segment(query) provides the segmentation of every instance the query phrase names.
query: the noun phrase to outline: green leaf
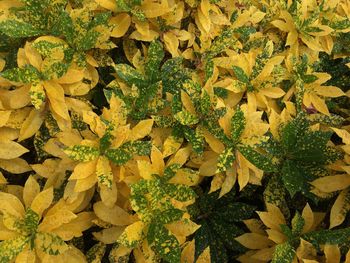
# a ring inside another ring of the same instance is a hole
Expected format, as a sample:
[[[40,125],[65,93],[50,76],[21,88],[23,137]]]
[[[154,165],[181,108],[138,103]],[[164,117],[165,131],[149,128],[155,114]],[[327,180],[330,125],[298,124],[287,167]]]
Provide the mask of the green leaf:
[[[350,227],[345,228],[333,230],[327,229],[316,231],[310,232],[302,235],[302,238],[309,242],[313,244],[314,246],[319,247],[319,245],[327,244],[334,245],[340,245],[349,242],[350,231]]]
[[[249,161],[257,167],[265,172],[277,172],[279,167],[278,163],[275,163],[273,159],[266,154],[262,154],[262,153],[256,151],[253,147],[249,146],[239,146],[239,150],[242,155]]]
[[[228,257],[226,249],[223,243],[220,238],[215,238],[214,235],[213,230],[211,229],[209,224],[206,221],[200,222],[201,227],[195,232],[195,262],[198,258],[204,251],[209,245],[210,249],[210,255],[211,263],[224,263],[228,262]]]
[[[250,83],[249,82],[249,77],[247,76],[242,68],[237,66],[233,66],[233,70],[238,80],[246,84]]]
[[[143,87],[145,84],[145,80],[142,74],[137,71],[132,67],[126,64],[119,64],[115,65],[115,70],[119,78],[120,78],[126,83],[130,86],[135,85],[138,87]]]
[[[292,234],[295,236],[299,236],[301,233],[305,224],[305,220],[297,210],[296,213],[292,220]]]
[[[75,146],[68,147],[63,150],[68,156],[70,158],[73,160],[78,161],[86,162],[94,160],[100,155],[100,153],[98,149],[90,146],[82,145],[73,145]]]
[[[225,171],[230,167],[232,166],[235,159],[235,153],[233,148],[227,147],[226,147],[224,151],[220,154],[218,158],[217,165],[216,173],[219,173]]]
[[[162,44],[158,41],[152,41],[150,44],[145,64],[145,75],[149,80],[152,83],[160,79],[161,78],[160,73],[160,64],[164,57],[164,53]]]
[[[231,119],[231,137],[234,143],[236,144],[239,140],[245,128],[245,123],[246,125],[244,114],[242,110],[238,107],[236,111]]]
[[[0,262],[4,262],[5,263],[10,262],[22,251],[29,241],[29,238],[24,236],[20,236],[13,239],[11,239],[0,242]]]
[[[0,23],[0,31],[6,35],[10,37],[16,38],[33,37],[41,35],[44,35],[44,32],[39,29],[36,28],[32,25],[28,23],[15,20],[6,20],[1,22]]]
[[[318,81],[318,77],[314,75],[303,75],[302,78],[303,81],[307,84],[315,82],[317,79]]]
[[[285,161],[281,170],[282,176],[282,180],[286,188],[291,196],[292,198],[297,192],[301,191],[304,193],[308,192],[309,190],[307,186],[307,180],[306,175],[299,166],[295,162],[291,161]]]
[[[292,263],[296,253],[293,247],[287,242],[285,243],[283,243],[276,246],[275,249],[271,263]]]
[[[155,249],[163,259],[170,263],[176,263],[180,262],[181,252],[180,244],[177,240],[174,235],[172,235],[170,231],[163,226],[164,225],[152,223],[150,224],[147,236],[147,239],[150,245],[155,248]]]
[[[0,76],[11,81],[25,84],[34,83],[38,83],[40,80],[40,74],[36,68],[30,65],[27,65],[23,68],[16,68],[5,70],[6,71],[0,73]]]

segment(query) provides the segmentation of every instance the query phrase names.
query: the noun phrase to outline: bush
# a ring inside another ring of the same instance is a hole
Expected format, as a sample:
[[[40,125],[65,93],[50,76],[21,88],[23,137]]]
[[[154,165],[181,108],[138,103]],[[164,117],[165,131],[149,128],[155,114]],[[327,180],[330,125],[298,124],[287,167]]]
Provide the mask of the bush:
[[[350,85],[350,59],[349,55],[350,17],[349,0],[158,0],[0,0],[0,262],[189,262],[276,262],[350,262]]]

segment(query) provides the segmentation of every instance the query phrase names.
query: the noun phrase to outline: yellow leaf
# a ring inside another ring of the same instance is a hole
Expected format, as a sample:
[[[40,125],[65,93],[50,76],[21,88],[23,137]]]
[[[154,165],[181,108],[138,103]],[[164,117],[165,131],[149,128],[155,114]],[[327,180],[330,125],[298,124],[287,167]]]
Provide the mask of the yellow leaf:
[[[129,28],[131,23],[131,19],[129,15],[125,13],[121,13],[116,16],[111,18],[109,22],[114,28],[113,29],[111,33],[111,36],[117,38],[124,36],[125,34]]]
[[[6,110],[6,111],[1,110],[0,113],[0,127],[1,127],[5,126],[9,119],[11,114],[11,111],[10,110]]]
[[[66,120],[70,120],[70,119],[67,106],[65,102],[65,98],[64,91],[61,85],[53,81],[46,81],[43,83],[46,91],[47,96],[50,102],[51,107],[54,112],[61,117]]]
[[[346,189],[341,191],[333,205],[330,214],[330,228],[336,227],[337,226],[343,223],[346,217],[347,213],[350,209],[350,203],[348,200],[350,197],[350,189]]]
[[[159,150],[155,145],[153,145],[151,151],[151,157],[152,165],[154,168],[154,169],[158,175],[162,175],[165,167],[165,163],[164,162],[162,153]]]
[[[151,180],[153,179],[152,174],[156,174],[156,172],[153,168],[152,164],[147,161],[143,160],[138,160],[137,162],[137,166],[139,171],[139,174],[143,179],[147,180]]]
[[[51,187],[39,193],[33,200],[30,207],[35,212],[41,217],[43,212],[50,206],[53,200],[53,188]]]
[[[335,98],[336,97],[345,96],[345,94],[340,88],[333,86],[318,86],[314,88],[314,90],[317,94],[322,96]]]
[[[77,68],[75,68],[71,66],[68,70],[63,76],[56,80],[58,83],[63,84],[70,84],[78,82],[83,80],[85,73],[84,75],[84,70]]]
[[[187,161],[191,153],[192,148],[189,146],[187,146],[187,147],[179,149],[176,153],[169,161],[167,165],[175,164],[179,164],[180,166],[184,165]]]
[[[73,180],[82,179],[86,178],[92,174],[94,174],[96,170],[97,159],[92,161],[79,163],[74,169],[73,173],[72,174],[69,179],[69,180]]]
[[[342,139],[343,143],[348,144],[350,144],[350,133],[347,131],[343,129],[340,129],[331,127],[332,130]]]
[[[216,191],[221,188],[222,185],[224,181],[225,177],[223,173],[219,173],[215,175],[211,182],[210,190],[209,193],[215,192]]]
[[[88,177],[76,180],[76,183],[74,189],[75,192],[82,192],[88,190],[93,187],[96,183],[97,182],[97,178],[95,173],[92,174],[88,176]]]
[[[124,231],[120,237],[119,236],[118,243],[119,243],[124,246],[128,247],[132,247],[136,245],[143,237],[143,230],[145,226],[143,222],[142,221],[138,221],[126,227]]]
[[[35,263],[36,261],[36,255],[34,250],[26,249],[19,253],[16,258],[15,263]]]
[[[170,31],[169,31],[164,34],[163,35],[165,45],[168,51],[171,53],[172,57],[178,57],[179,55],[178,49],[179,43],[179,41],[175,34]]]
[[[112,11],[116,11],[117,9],[117,5],[116,1],[112,0],[96,0],[94,1],[100,5],[100,6],[104,8]]]
[[[135,222],[135,218],[120,207],[118,206],[111,207],[113,208],[108,207],[101,202],[96,202],[93,207],[95,214],[101,219],[106,222],[114,225],[121,226],[129,225]]]
[[[297,256],[300,260],[310,258],[315,258],[317,254],[317,252],[314,246],[310,243],[301,238],[300,240],[300,244],[297,250],[296,249],[296,254]],[[304,260],[303,262],[305,262]]]
[[[182,138],[178,138],[174,136],[170,135],[171,136],[168,136],[164,143],[163,148],[163,156],[164,158],[168,156],[173,154],[180,148],[183,141],[183,139]]]
[[[268,203],[266,204],[268,212],[257,212],[260,218],[265,225],[270,228],[275,230],[280,231],[280,225],[282,224],[286,224],[286,222],[282,213],[278,207],[272,204]]]
[[[349,186],[350,186],[350,175],[344,174],[339,174],[341,175],[328,176],[322,177],[317,179],[310,183],[314,186],[321,191],[327,193],[329,193],[345,189]]]
[[[16,158],[29,151],[29,150],[24,147],[18,143],[13,141],[7,140],[3,140],[5,141],[0,140],[0,159],[3,159],[8,160]]]
[[[30,171],[32,170],[28,163],[23,159],[19,158],[15,158],[15,159],[8,160],[0,159],[0,168],[1,168],[11,173],[15,174],[19,174]]]
[[[154,120],[152,119],[147,119],[141,121],[135,126],[131,129],[131,133],[129,137],[130,140],[133,141],[144,138],[146,136],[151,132],[153,126]]]
[[[203,134],[206,141],[210,147],[213,151],[219,154],[223,152],[225,148],[225,147],[222,142],[215,137],[205,129],[203,129]]]
[[[255,233],[246,233],[234,239],[237,241],[241,244],[247,248],[252,249],[261,249],[266,248],[273,244],[268,238],[268,237]]]
[[[99,241],[104,243],[105,244],[112,244],[117,242],[117,240],[124,230],[126,228],[123,226],[114,226],[109,228],[101,230],[100,232],[93,232],[93,236]]]
[[[181,90],[181,100],[183,104],[183,105],[187,111],[194,115],[196,115],[196,111],[194,106],[192,102],[190,97],[185,91]]]
[[[181,262],[184,263],[193,263],[194,261],[195,245],[195,241],[193,240],[191,241],[190,241],[185,244],[181,254]]]
[[[176,173],[174,177],[172,177],[169,181],[169,183],[178,184],[182,184],[186,185],[191,186],[197,185],[200,181],[201,177],[200,178],[199,172],[187,169],[179,169]]]
[[[43,111],[34,109],[28,114],[30,115],[26,118],[21,127],[18,141],[22,141],[34,135],[39,129],[43,122],[45,117]]]
[[[318,111],[328,116],[330,115],[328,108],[324,100],[324,99],[319,98],[316,94],[310,94],[310,98],[313,105]],[[309,106],[311,105],[306,105]]]
[[[274,242],[274,243],[279,244],[284,243],[287,239],[285,235],[279,231],[274,229],[269,229],[267,230],[266,231],[267,235],[268,233],[268,238]]]
[[[285,22],[281,20],[275,20],[270,23],[282,31],[287,32],[289,32],[291,29],[286,22]]]
[[[153,18],[161,16],[167,13],[172,10],[168,7],[168,1],[166,1],[162,0],[160,4],[149,0],[147,1],[143,1],[142,6],[141,4],[141,9],[144,13],[147,18]]]
[[[335,245],[325,244],[324,249],[325,256],[326,258],[326,262],[329,263],[339,263],[341,259],[341,255],[340,250],[338,246],[339,245]]]
[[[7,184],[7,180],[6,179],[0,171],[0,185],[5,184]]]
[[[312,228],[314,224],[314,215],[311,209],[311,208],[308,203],[307,203],[302,212],[302,216],[304,220],[304,224],[303,228],[302,233],[306,233],[310,231]]]
[[[113,207],[117,200],[118,192],[115,183],[112,183],[111,188],[108,188],[108,187],[104,185],[100,185],[100,196],[103,203],[108,207]]]
[[[56,211],[55,212],[45,216],[42,222],[39,226],[38,230],[40,231],[47,232],[51,232],[55,229],[60,227],[61,225],[66,224],[70,222],[77,217],[73,212],[65,208],[63,208]]]
[[[284,45],[289,46],[291,46],[296,45],[298,40],[298,36],[299,36],[297,31],[295,30],[293,30],[289,32],[287,37],[286,44]]]
[[[7,213],[16,217],[21,218],[23,217],[25,213],[24,208],[20,200],[15,196],[11,194],[3,192],[0,192],[0,202],[1,204],[0,209],[3,213]]]
[[[235,169],[231,168],[228,168],[226,171],[226,176],[222,184],[221,189],[219,196],[219,198],[223,196],[227,193],[231,191],[236,181],[237,175]]]
[[[29,176],[24,186],[23,193],[23,198],[26,208],[29,208],[32,203],[32,202],[36,196],[40,193],[40,186],[34,178],[33,176]]]

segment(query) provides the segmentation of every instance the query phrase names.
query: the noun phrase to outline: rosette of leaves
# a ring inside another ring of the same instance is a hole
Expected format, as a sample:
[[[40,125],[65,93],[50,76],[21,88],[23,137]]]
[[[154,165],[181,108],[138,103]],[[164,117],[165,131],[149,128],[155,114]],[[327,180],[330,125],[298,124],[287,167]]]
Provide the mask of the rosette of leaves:
[[[241,253],[245,251],[245,248],[235,240],[235,237],[243,234],[244,230],[241,225],[241,221],[251,218],[256,207],[239,201],[234,189],[219,199],[219,191],[208,193],[200,193],[195,203],[188,208],[192,220],[201,226],[194,234],[193,238],[195,242],[194,263],[208,247],[209,248],[210,254],[210,262],[230,262],[230,255],[233,253]]]
[[[37,129],[31,129],[31,132],[21,136],[21,140],[31,137],[40,127],[44,119],[43,113],[48,107],[61,130],[69,130],[71,127],[71,119],[68,110],[68,106],[72,100],[66,98],[65,94],[76,95],[86,94],[91,87],[86,87],[82,84],[86,75],[84,70],[70,63],[70,58],[66,51],[67,44],[61,39],[49,36],[38,37],[33,43],[27,42],[24,48],[19,49],[18,54],[18,67],[6,70],[1,73],[1,76],[18,86],[16,95],[24,97],[20,101],[21,105],[11,101],[16,99],[9,93],[9,108],[12,104],[17,108],[24,107],[30,102],[35,108],[29,117]],[[94,77],[90,75],[91,83],[96,84],[97,80],[93,80]]]
[[[130,200],[132,209],[135,211],[140,220],[128,226],[121,235],[118,240],[119,244],[131,249],[147,245],[143,242],[147,242],[148,246],[153,249],[155,253],[168,262],[180,262],[181,252],[181,244],[186,241],[186,237],[194,232],[199,227],[192,222],[186,212],[186,208],[189,204],[194,202],[196,195],[192,189],[194,172],[187,168],[181,168],[181,165],[175,162],[165,166],[162,155],[159,150],[154,147],[151,154],[151,159],[152,163],[144,160],[138,161],[139,173],[142,179],[130,185],[131,191]]]
[[[61,142],[71,142],[62,149],[72,160],[80,162],[75,168],[69,180],[77,180],[74,188],[76,192],[80,192],[85,191],[91,188],[98,182],[101,192],[102,200],[109,206],[113,206],[117,196],[117,191],[113,173],[112,164],[118,166],[124,165],[135,156],[149,155],[151,150],[151,142],[140,140],[149,134],[153,125],[153,120],[144,120],[140,122],[131,129],[129,124],[127,124],[127,116],[128,112],[125,103],[118,97],[112,96],[109,109],[105,108],[101,116],[99,116],[93,112],[83,112],[83,118],[84,122],[89,124],[91,132],[89,139],[82,139],[79,135],[76,141],[68,138],[73,135],[71,132],[61,134]]]
[[[346,228],[334,230],[319,229],[319,225],[324,219],[325,213],[321,213],[313,212],[307,203],[301,214],[297,211],[289,223],[286,221],[280,209],[272,204],[266,203],[267,208],[267,212],[257,212],[263,224],[255,218],[243,221],[252,233],[245,233],[235,239],[250,250],[237,259],[241,262],[250,262],[256,260],[263,262],[283,262],[287,263],[296,262],[307,260],[315,260],[321,263],[323,258],[335,260],[333,262],[340,262],[341,254],[346,254],[349,248],[349,234],[350,228]],[[264,224],[267,229],[262,229]],[[321,256],[322,251],[325,256]]]
[[[326,101],[329,102],[328,98],[335,98],[340,97],[346,94],[339,88],[335,86],[323,85],[331,79],[331,75],[325,72],[313,72],[308,64],[308,59],[306,55],[305,55],[298,59],[294,56],[289,56],[287,59],[287,67],[291,75],[290,79],[295,87],[296,97],[296,101],[299,112],[302,106],[306,107],[307,110],[312,111],[316,110],[325,115],[331,117]]]
[[[265,134],[269,128],[268,125],[261,120],[261,112],[249,112],[245,104],[240,107],[237,107],[235,111],[228,114],[223,117],[219,127],[212,133],[215,138],[205,135],[206,140],[215,153],[217,153],[214,158],[215,162],[214,167],[212,162],[205,163],[200,167],[200,171],[202,171],[209,175],[210,170],[216,174],[226,172],[226,177],[234,177],[234,179],[222,183],[220,196],[231,190],[235,182],[237,174],[240,189],[244,188],[248,182],[252,182],[256,184],[256,182],[261,180],[263,172],[257,168],[242,156],[240,152],[240,147],[244,145],[253,145],[259,142],[266,140]],[[213,179],[212,185],[215,184]]]
[[[114,67],[118,77],[117,82],[112,82],[109,86],[113,88],[112,91],[122,98],[130,109],[130,116],[134,119],[139,120],[156,113],[163,107],[165,102],[163,96],[164,83],[162,83],[161,63],[164,57],[163,45],[158,41],[152,41],[149,46],[146,57],[144,58],[144,62],[136,69],[127,64],[118,64]],[[126,84],[129,89],[127,90],[119,88],[119,81]],[[110,90],[106,90],[106,95],[110,98]]]
[[[333,39],[330,34],[335,30],[329,26],[330,22],[324,17],[321,18],[324,12],[323,8],[325,4],[313,5],[309,5],[306,0],[298,0],[291,3],[286,10],[281,9],[280,11],[279,18],[270,23],[283,32],[287,33],[286,42],[286,46],[290,46],[291,49],[298,50],[300,44],[299,40],[313,51],[319,52],[323,51],[329,54],[332,52],[333,44]]]
[[[345,155],[343,162],[340,163],[339,167],[335,166],[334,168],[339,172],[325,177],[318,178],[310,184],[316,188],[313,191],[315,194],[321,197],[329,195],[340,192],[331,209],[330,216],[330,228],[333,228],[346,222],[346,217],[350,210],[350,163],[348,160],[350,153],[349,147],[350,143],[350,133],[345,129],[331,128],[342,140],[343,144],[339,147],[344,151]]]
[[[285,93],[280,87],[281,83],[285,78],[285,70],[281,65],[284,59],[284,55],[278,55],[274,54],[274,43],[270,40],[264,42],[262,48],[251,48],[248,53],[241,53],[236,56],[237,60],[232,68],[236,79],[231,79],[230,84],[226,89],[233,91],[236,93],[242,92],[246,92],[248,106],[252,111],[256,111],[257,108],[267,108],[271,107],[271,103],[268,101],[282,97]]]
[[[330,173],[326,166],[342,158],[342,153],[336,150],[336,148],[328,145],[333,132],[314,130],[310,129],[310,123],[306,118],[305,114],[301,113],[282,127],[280,127],[279,134],[279,141],[272,137],[267,141],[255,147],[249,146],[244,146],[240,147],[240,152],[251,162],[257,167],[268,173],[279,173],[284,186],[288,191],[292,198],[298,191],[315,202],[319,199],[310,191],[311,187],[310,183],[314,180]]]
[[[69,246],[65,241],[68,241],[75,237],[81,236],[83,231],[89,228],[92,224],[91,222],[94,217],[93,213],[87,212],[76,214],[72,211],[78,207],[73,203],[68,205],[62,199],[52,207],[53,195],[53,187],[40,191],[40,186],[31,175],[26,182],[24,188],[18,194],[23,198],[23,202],[14,194],[4,192],[0,192],[1,205],[0,210],[0,214],[1,222],[0,227],[1,231],[0,254],[0,262],[6,262],[19,261],[34,262],[37,260],[66,260],[71,258],[84,263],[84,255],[73,247]]]

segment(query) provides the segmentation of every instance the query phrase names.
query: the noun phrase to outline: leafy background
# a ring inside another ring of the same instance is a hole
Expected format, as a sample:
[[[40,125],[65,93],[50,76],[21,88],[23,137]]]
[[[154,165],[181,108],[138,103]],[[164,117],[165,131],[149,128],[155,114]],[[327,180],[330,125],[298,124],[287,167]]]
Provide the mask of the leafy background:
[[[277,262],[350,262],[350,101],[349,76],[350,2],[346,0],[211,0],[0,0],[0,262]]]

